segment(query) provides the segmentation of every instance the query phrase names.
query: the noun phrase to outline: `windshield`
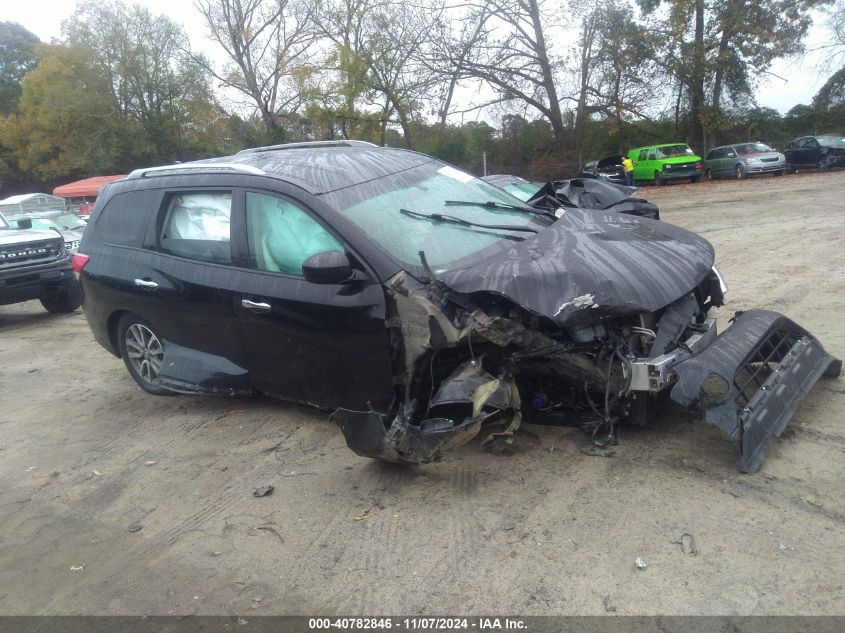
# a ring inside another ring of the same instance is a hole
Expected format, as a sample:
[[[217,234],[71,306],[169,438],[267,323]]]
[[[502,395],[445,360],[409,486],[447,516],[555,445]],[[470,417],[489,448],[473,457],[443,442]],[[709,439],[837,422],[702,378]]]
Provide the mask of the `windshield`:
[[[62,227],[52,220],[44,218],[20,218],[20,219],[11,219],[12,224],[17,228],[28,228],[22,223],[27,223],[31,222],[31,228],[41,230],[60,230]]]
[[[694,155],[692,150],[687,144],[678,144],[676,145],[666,146],[657,148],[657,157],[662,159],[690,155]]]
[[[529,234],[500,228],[485,228],[421,217],[400,211],[404,209],[419,214],[442,214],[479,224],[543,228],[537,225],[538,217],[530,207],[522,207],[519,200],[500,189],[454,168],[438,163],[429,163],[424,165],[326,194],[325,199],[397,260],[413,269],[420,266],[420,251],[424,252],[429,265],[437,272],[449,269],[451,264],[492,247],[506,248],[513,244],[512,238],[524,239]],[[469,204],[445,204],[456,200],[468,202],[495,202],[507,205],[518,205],[515,209],[482,207]]]
[[[816,137],[818,142],[821,146],[830,147],[845,147],[845,137],[832,135],[825,135]]]
[[[508,193],[522,201],[527,201],[539,191],[539,187],[527,182],[519,182],[506,185],[502,188]]]
[[[766,152],[773,152],[774,150],[770,147],[762,143],[747,143],[743,144],[737,145],[734,147],[739,155],[747,155]]]
[[[84,228],[86,224],[77,216],[71,213],[58,216],[54,219],[56,223],[67,229]]]
[[[11,228],[2,213],[0,213],[0,230],[9,229]]]

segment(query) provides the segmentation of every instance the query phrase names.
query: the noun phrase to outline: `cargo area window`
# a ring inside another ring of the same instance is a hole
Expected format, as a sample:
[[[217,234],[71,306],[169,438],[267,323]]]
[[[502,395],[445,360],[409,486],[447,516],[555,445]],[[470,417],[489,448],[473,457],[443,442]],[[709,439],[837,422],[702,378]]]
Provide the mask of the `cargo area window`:
[[[302,264],[309,257],[320,252],[336,250],[345,251],[344,247],[317,222],[302,209],[293,203],[278,197],[257,193],[247,192],[246,197],[246,220],[250,261],[251,267],[260,270],[302,276]]]
[[[167,198],[165,215],[160,235],[160,247],[163,252],[198,260],[216,263],[228,263],[232,261],[230,242],[230,221],[232,202],[232,192],[196,192],[172,194]]]

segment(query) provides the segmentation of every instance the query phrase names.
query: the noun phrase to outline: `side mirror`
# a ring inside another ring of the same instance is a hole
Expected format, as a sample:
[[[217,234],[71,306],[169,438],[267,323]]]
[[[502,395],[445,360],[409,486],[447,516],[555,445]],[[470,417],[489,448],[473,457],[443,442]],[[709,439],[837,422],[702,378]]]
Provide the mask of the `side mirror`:
[[[337,284],[349,278],[352,273],[350,261],[345,253],[335,250],[321,252],[311,256],[303,262],[302,267],[304,277],[306,281],[317,284]]]
[[[19,229],[32,229],[32,218],[25,218],[23,219],[17,220],[16,224]]]

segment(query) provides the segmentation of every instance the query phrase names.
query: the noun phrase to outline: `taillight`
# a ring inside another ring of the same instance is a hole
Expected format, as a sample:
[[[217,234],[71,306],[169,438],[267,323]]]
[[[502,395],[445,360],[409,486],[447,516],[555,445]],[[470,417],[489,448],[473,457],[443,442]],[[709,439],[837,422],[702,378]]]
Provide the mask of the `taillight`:
[[[73,272],[77,273],[81,273],[83,269],[88,262],[90,258],[89,256],[81,253],[75,252],[72,256],[72,268]]]

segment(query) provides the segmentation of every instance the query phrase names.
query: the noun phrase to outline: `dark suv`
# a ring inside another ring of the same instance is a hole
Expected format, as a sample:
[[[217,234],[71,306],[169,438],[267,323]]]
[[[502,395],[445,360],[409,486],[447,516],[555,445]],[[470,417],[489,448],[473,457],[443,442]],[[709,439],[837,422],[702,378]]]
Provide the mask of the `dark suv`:
[[[350,447],[361,455],[414,463],[431,461],[490,427],[485,442],[508,443],[523,420],[584,427],[598,440],[610,441],[619,422],[644,423],[667,398],[706,411],[707,420],[741,441],[740,468],[754,470],[803,397],[822,374],[838,375],[840,365],[810,334],[779,313],[746,310],[717,338],[715,310],[726,292],[709,242],[689,231],[654,220],[609,211],[568,208],[554,212],[530,207],[503,191],[430,156],[354,142],[287,145],[247,150],[230,157],[134,172],[101,192],[75,261],[84,289],[83,309],[98,342],[123,360],[136,382],[148,392],[241,394],[256,391],[333,410]]]
[[[819,171],[827,171],[833,167],[840,167],[845,166],[845,135],[837,134],[825,134],[825,135],[801,137],[793,140],[784,152],[786,159],[787,169],[790,173],[794,173],[799,169],[815,169]]]
[[[50,313],[72,312],[81,305],[81,293],[79,285],[71,270],[71,260],[61,233],[57,230],[15,229],[0,213],[0,306],[38,299]]]

